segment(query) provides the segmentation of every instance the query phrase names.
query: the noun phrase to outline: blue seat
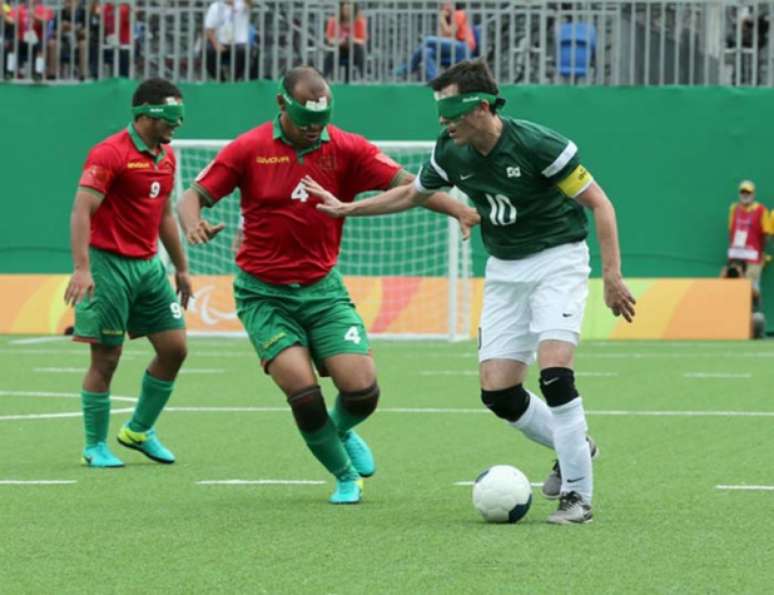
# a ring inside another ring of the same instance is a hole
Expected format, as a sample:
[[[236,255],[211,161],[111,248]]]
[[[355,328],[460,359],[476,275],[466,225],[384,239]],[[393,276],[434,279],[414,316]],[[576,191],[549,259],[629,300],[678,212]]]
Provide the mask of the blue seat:
[[[584,77],[589,75],[592,61],[596,49],[597,37],[595,26],[589,23],[576,22],[560,24],[558,35],[558,68],[560,76],[571,77],[569,76]]]

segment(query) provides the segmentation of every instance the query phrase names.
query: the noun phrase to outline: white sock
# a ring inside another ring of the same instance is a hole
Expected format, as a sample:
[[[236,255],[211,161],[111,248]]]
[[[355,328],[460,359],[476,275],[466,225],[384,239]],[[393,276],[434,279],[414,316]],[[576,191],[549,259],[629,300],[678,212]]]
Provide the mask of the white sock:
[[[587,503],[591,503],[593,487],[593,477],[590,451],[586,438],[587,427],[582,400],[579,396],[568,403],[557,407],[552,407],[551,412],[553,417],[554,443],[560,467],[562,479],[561,493],[572,491],[579,493]]]
[[[511,426],[518,429],[523,432],[526,437],[540,444],[553,449],[554,448],[553,419],[551,411],[545,402],[539,397],[527,390],[530,396],[530,401],[527,409],[523,415],[517,420],[513,422],[508,422]]]

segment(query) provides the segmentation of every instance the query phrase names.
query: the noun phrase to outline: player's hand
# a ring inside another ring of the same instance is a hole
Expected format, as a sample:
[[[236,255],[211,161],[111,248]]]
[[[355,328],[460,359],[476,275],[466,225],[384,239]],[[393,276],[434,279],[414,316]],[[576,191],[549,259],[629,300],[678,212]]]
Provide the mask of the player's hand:
[[[622,316],[628,322],[632,322],[635,315],[635,311],[634,306],[637,302],[630,292],[619,273],[607,274],[603,277],[605,303],[611,310],[615,316]]]
[[[186,232],[186,238],[191,245],[204,244],[208,242],[212,239],[225,228],[225,224],[221,223],[214,225],[203,219],[200,219],[195,227]]]
[[[334,218],[341,218],[346,216],[349,211],[349,204],[341,202],[331,193],[325,189],[312,178],[308,175],[301,179],[306,191],[311,194],[318,197],[322,202],[316,206],[318,210]]]
[[[193,295],[192,281],[188,272],[175,271],[175,275],[176,289],[180,299],[181,306],[186,310],[189,302],[189,301]]]
[[[479,214],[475,209],[465,206],[463,212],[458,217],[459,226],[463,241],[470,239],[471,229],[480,223],[481,219]]]
[[[65,292],[65,303],[69,306],[74,306],[86,296],[90,298],[94,295],[95,284],[92,276],[90,270],[76,270],[71,277]]]

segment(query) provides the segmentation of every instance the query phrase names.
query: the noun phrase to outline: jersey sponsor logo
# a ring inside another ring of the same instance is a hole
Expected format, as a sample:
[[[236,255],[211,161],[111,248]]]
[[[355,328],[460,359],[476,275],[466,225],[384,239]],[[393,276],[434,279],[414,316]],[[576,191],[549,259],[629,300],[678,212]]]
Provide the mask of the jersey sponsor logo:
[[[290,163],[290,156],[267,156],[269,157],[261,156],[257,156],[256,159],[256,163],[263,165],[273,165],[283,163]]]
[[[149,162],[143,161],[131,161],[127,163],[127,168],[131,170],[132,169],[149,169],[153,166]]]
[[[520,167],[516,166],[512,166],[514,167],[507,167],[506,169],[506,173],[508,178],[516,178],[521,177],[521,171]]]

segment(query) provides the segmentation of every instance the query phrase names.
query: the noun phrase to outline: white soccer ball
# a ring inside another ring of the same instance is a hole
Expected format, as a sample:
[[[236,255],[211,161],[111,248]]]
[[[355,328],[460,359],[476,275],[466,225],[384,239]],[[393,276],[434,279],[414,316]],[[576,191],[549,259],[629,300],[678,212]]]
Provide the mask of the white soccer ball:
[[[473,491],[473,504],[487,522],[500,523],[515,523],[525,516],[530,507],[532,499],[531,486],[529,481],[523,473],[515,467],[507,465],[495,465],[480,474],[474,482]]]

